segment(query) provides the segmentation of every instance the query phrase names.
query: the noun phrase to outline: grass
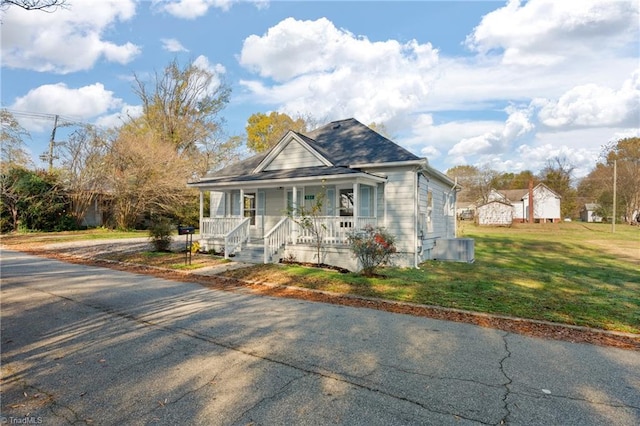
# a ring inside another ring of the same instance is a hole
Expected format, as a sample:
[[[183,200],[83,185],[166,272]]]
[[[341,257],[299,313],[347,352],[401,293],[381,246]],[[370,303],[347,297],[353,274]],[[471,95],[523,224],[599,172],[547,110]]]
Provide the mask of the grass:
[[[127,252],[119,253],[113,253],[102,257],[108,259],[117,261],[161,267],[180,270],[195,270],[204,267],[230,262],[226,259],[203,254],[192,254],[190,265],[186,263],[185,253],[165,252],[145,251],[134,253]]]
[[[35,244],[48,244],[88,240],[114,239],[144,237],[148,237],[148,231],[118,231],[100,228],[77,231],[53,232],[17,232],[0,235],[0,243],[8,245]]]
[[[640,333],[640,228],[620,224],[612,234],[611,225],[574,223],[519,225],[509,228],[477,227],[463,221],[458,236],[475,238],[475,260],[474,264],[429,261],[422,264],[419,269],[385,268],[379,277],[367,278],[352,273],[344,274],[328,270],[292,265],[262,265],[226,272],[226,276],[357,295],[535,319],[627,332]],[[146,231],[121,232],[98,229],[89,231],[54,233],[36,233],[3,235],[0,242],[9,246],[15,246],[83,240],[147,237]],[[139,252],[110,255],[113,260],[179,269],[195,269],[220,263],[226,260],[206,255],[193,255],[192,265],[185,265],[184,253]]]
[[[418,269],[385,268],[380,277],[370,278],[298,266],[263,265],[227,272],[228,276],[351,294],[535,319],[627,332],[640,333],[640,228],[626,225],[618,225],[613,235],[609,224],[560,223],[552,224],[520,225],[510,228],[485,228],[466,224],[460,230],[460,236],[474,238],[476,260],[474,264],[427,261]]]

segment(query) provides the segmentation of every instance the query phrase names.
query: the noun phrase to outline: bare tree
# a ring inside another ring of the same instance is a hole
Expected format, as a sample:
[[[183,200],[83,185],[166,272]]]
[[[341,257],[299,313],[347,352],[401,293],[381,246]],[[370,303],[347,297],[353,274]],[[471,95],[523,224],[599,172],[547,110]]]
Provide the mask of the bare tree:
[[[107,135],[92,126],[86,125],[72,133],[64,144],[61,154],[62,160],[61,179],[67,191],[71,206],[71,214],[78,226],[81,226],[87,211],[100,194],[106,194],[109,190],[104,178],[108,173],[106,159],[109,147]]]
[[[136,127],[152,131],[158,139],[171,144],[178,153],[197,157],[200,147],[209,145],[219,135],[223,121],[219,114],[229,101],[230,89],[224,82],[216,82],[218,77],[208,70],[191,63],[183,67],[175,60],[166,66],[161,74],[155,73],[151,89],[135,74],[134,92],[139,96],[143,106],[143,116],[134,122]]]
[[[32,11],[36,10],[51,13],[55,11],[59,8],[66,8],[68,5],[66,0],[0,0],[0,10],[5,10],[12,6],[19,7],[25,10]]]
[[[4,167],[13,165],[20,166],[27,166],[31,164],[31,160],[26,150],[24,140],[30,138],[30,134],[19,124],[11,113],[3,108],[0,112],[0,122],[1,126],[0,141],[0,161]]]
[[[114,216],[118,229],[132,229],[145,213],[168,215],[175,214],[188,197],[195,198],[195,194],[186,188],[189,168],[189,160],[179,155],[171,143],[157,139],[152,132],[141,132],[121,131],[111,148],[107,161],[109,167],[108,184],[113,192],[114,206]]]

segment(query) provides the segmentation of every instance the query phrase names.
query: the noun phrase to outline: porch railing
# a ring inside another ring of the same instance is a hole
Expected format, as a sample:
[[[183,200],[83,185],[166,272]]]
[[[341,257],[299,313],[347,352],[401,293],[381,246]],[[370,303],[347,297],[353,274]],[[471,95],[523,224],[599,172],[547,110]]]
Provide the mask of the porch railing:
[[[268,263],[273,255],[288,241],[291,231],[291,221],[289,217],[283,217],[264,237],[264,264]]]
[[[243,217],[214,217],[210,218],[203,218],[200,233],[203,236],[211,237],[212,236],[219,236],[221,237],[227,234],[239,225],[244,219]]]
[[[251,218],[244,218],[241,222],[224,237],[224,247],[225,259],[228,259],[230,254],[232,253],[245,242],[249,239],[249,229]]]
[[[323,231],[323,242],[327,244],[347,244],[347,236],[350,232],[361,229],[368,225],[377,226],[377,217],[370,217],[332,216],[324,216],[310,219],[315,222],[314,226],[322,227]],[[315,243],[315,237],[311,229],[306,229],[298,225],[298,242],[303,243]]]

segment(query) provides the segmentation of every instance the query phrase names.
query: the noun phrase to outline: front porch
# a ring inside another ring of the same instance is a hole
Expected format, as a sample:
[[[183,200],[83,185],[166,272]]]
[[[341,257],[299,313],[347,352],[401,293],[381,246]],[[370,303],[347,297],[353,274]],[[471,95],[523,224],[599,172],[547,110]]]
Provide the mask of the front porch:
[[[305,251],[304,246],[316,246],[316,237],[311,230],[307,229],[296,222],[295,216],[268,217],[264,215],[252,217],[235,216],[231,217],[217,217],[201,218],[199,240],[201,248],[206,251],[224,252],[225,258],[234,257],[240,257],[243,250],[251,250],[254,255],[249,257],[252,261],[257,261],[255,253],[260,253],[259,262],[264,263],[277,262],[286,248],[291,253],[295,253],[297,245],[301,254]],[[377,217],[321,216],[317,216],[313,218],[315,228],[320,230],[323,248],[346,249],[349,233],[363,228],[367,226],[377,226]],[[269,228],[264,225],[275,222],[275,225]]]

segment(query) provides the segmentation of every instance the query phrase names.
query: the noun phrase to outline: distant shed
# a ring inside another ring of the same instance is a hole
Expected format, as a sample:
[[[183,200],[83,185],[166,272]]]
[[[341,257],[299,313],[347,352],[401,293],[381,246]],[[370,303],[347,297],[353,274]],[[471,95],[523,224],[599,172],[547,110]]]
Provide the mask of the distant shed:
[[[509,203],[498,200],[494,200],[477,207],[476,214],[477,220],[479,225],[489,225],[508,226],[512,224],[513,218],[513,206]]]

